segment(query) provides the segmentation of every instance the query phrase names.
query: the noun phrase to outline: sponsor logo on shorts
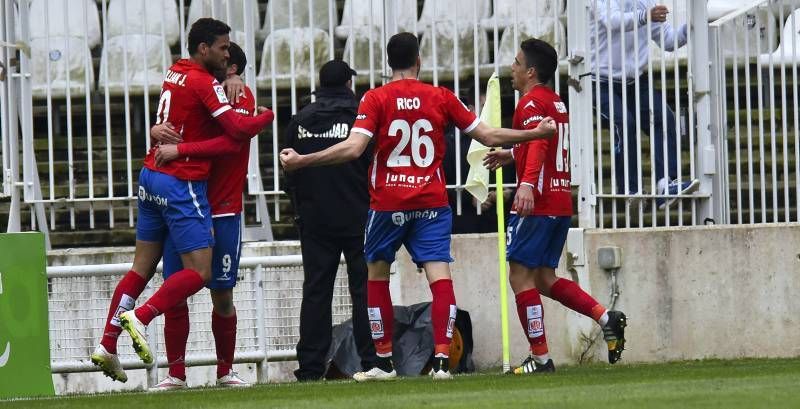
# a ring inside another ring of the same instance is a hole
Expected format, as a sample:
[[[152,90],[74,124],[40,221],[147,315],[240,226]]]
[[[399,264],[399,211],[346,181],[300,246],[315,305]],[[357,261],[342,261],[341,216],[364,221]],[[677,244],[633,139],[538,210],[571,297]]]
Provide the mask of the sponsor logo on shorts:
[[[419,211],[396,212],[392,213],[392,221],[395,225],[399,226],[403,226],[405,222],[408,222],[412,220],[422,220],[424,219],[431,220],[435,219],[438,215],[438,211],[434,210],[421,210]]]
[[[152,202],[160,206],[167,206],[169,201],[165,198],[159,195],[155,195],[148,192],[146,190],[143,186],[139,186],[138,195],[140,201],[145,201]]]

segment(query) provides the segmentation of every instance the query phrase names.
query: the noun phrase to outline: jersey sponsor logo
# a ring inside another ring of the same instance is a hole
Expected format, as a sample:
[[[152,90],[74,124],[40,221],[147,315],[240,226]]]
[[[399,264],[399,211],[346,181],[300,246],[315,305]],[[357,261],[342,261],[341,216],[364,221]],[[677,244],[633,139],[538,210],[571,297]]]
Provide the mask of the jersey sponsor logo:
[[[233,110],[239,114],[246,115],[250,116],[250,112],[246,109],[242,108],[237,108]]]
[[[394,212],[391,217],[394,224],[398,226],[403,226],[407,222],[414,220],[422,220],[424,219],[431,220],[435,219],[438,215],[438,211],[429,209],[429,210],[406,211],[404,212]]]
[[[213,85],[213,88],[215,92],[219,102],[225,104],[229,103],[228,99],[222,86],[220,85]]]
[[[424,176],[418,176],[402,174],[399,174],[391,172],[387,172],[386,176],[385,185],[387,186],[410,187],[417,187],[430,182],[431,177],[430,175]]]
[[[420,99],[417,97],[412,98],[397,98],[396,101],[397,106],[397,110],[415,110],[420,109],[421,103]]]
[[[152,202],[158,205],[158,206],[162,206],[166,207],[168,204],[168,199],[159,195],[155,195],[148,192],[146,190],[143,186],[139,186],[138,196],[140,201],[147,201]]]
[[[566,178],[554,178],[552,179],[551,180],[551,189],[559,189],[563,188],[567,189],[567,190],[571,188],[571,183],[570,179]]]
[[[526,108],[530,107],[531,108],[535,108],[535,106],[533,102],[532,101],[528,101],[523,107],[523,109]]]
[[[301,126],[298,126],[298,139],[316,138],[327,139],[344,139],[348,137],[349,133],[349,124],[345,123],[336,123],[328,130],[322,133],[313,133],[307,130]]]
[[[367,119],[367,115],[365,114],[359,114],[356,116],[356,120],[363,120]]]
[[[175,72],[171,70],[168,70],[164,80],[164,82],[169,83],[180,86],[184,86],[187,78],[187,74]]]
[[[538,122],[543,120],[544,118],[543,116],[539,115],[535,116],[533,116],[528,118],[524,121],[523,122],[523,127],[528,125],[533,122]]]
[[[368,310],[368,314],[370,325],[371,333],[373,339],[381,339],[384,335],[384,329],[380,309],[376,307],[369,307]]]
[[[558,112],[564,114],[562,113],[567,113],[567,108],[565,103],[560,101],[558,102],[554,102],[554,106],[557,111]]]

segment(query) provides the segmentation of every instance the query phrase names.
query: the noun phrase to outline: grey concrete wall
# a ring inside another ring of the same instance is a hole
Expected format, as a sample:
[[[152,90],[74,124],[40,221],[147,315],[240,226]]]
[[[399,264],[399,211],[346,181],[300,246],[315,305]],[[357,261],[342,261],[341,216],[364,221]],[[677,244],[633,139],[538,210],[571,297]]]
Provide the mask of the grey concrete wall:
[[[628,348],[624,355],[624,362],[643,362],[683,359],[800,356],[800,239],[800,224],[753,227],[711,227],[608,231],[604,230],[587,231],[583,240],[585,255],[572,246],[578,257],[585,256],[585,269],[566,270],[566,256],[562,258],[557,274],[574,280],[606,306],[611,296],[610,275],[597,266],[596,249],[601,246],[617,246],[623,248],[623,263],[618,275],[620,295],[617,307],[629,315]],[[496,238],[492,235],[465,235],[454,238],[452,271],[458,307],[469,311],[473,319],[476,365],[484,368],[500,365],[502,353],[499,302],[499,285]],[[566,309],[558,303],[544,299],[546,333],[551,354],[557,363],[576,363],[586,348],[586,337],[598,332],[598,326],[591,320]],[[424,275],[418,274],[408,255],[402,252],[395,269],[393,295],[396,304],[408,304],[430,300],[430,293]],[[512,365],[527,355],[527,344],[516,314],[512,293],[508,287]],[[590,359],[605,361],[603,340],[589,354]]]

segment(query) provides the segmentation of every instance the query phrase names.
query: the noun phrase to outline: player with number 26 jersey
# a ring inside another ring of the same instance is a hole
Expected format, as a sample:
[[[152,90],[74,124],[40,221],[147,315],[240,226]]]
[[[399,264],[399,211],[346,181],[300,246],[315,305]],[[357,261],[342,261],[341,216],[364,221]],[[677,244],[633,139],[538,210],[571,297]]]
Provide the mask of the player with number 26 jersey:
[[[479,119],[461,103],[453,93],[447,89],[426,84],[413,78],[394,81],[366,93],[361,102],[353,130],[371,137],[375,142],[375,154],[369,170],[370,208],[377,211],[397,211],[448,207],[445,178],[442,167],[446,146],[444,136],[445,129],[451,123],[465,132],[469,132],[479,124]]]

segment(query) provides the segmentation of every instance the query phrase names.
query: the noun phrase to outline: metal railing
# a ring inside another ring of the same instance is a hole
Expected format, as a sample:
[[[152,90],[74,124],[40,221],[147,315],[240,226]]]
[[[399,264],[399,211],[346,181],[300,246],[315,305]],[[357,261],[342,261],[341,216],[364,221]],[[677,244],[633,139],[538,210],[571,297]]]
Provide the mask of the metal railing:
[[[295,346],[299,338],[299,317],[303,278],[302,256],[243,257],[240,262],[239,279],[233,293],[238,316],[235,363],[257,363],[257,380],[262,383],[268,381],[268,362],[296,359]],[[130,263],[70,266],[51,266],[47,268],[51,355],[51,369],[53,373],[88,372],[99,370],[88,359],[97,342],[101,339],[111,297],[120,277],[130,269]],[[191,327],[186,359],[187,366],[217,365],[211,328],[211,299],[206,288],[189,299]],[[151,366],[144,365],[134,352],[126,335],[121,336],[118,349],[123,367],[127,369],[147,369],[149,386],[157,383],[157,368],[167,366],[163,334],[163,317],[159,317],[149,327],[149,343],[156,352],[156,362]],[[335,282],[333,302],[333,323],[337,324],[350,318],[351,308],[346,267],[341,265]],[[148,299],[161,283],[161,274],[156,274],[138,300]]]
[[[316,72],[324,60],[341,56],[359,72],[353,88],[359,93],[384,83],[389,73],[384,56],[387,36],[402,29],[420,33],[423,60],[422,80],[450,87],[458,94],[478,102],[485,81],[493,71],[506,75],[519,41],[532,35],[548,39],[561,54],[554,86],[561,95],[569,94],[573,183],[577,188],[581,227],[615,228],[797,220],[797,145],[787,136],[795,128],[795,92],[787,88],[797,68],[788,55],[796,55],[791,47],[777,48],[786,20],[794,23],[793,1],[755,1],[712,23],[708,23],[708,3],[682,0],[665,1],[672,9],[667,22],[674,30],[689,22],[685,47],[678,38],[666,38],[667,26],[637,16],[645,10],[626,10],[637,17],[635,26],[646,35],[629,34],[613,44],[620,60],[630,59],[641,70],[623,73],[615,79],[631,92],[620,92],[620,99],[604,104],[603,93],[615,93],[604,67],[615,63],[597,44],[625,32],[624,19],[603,21],[614,13],[619,1],[426,0],[420,10],[417,0],[163,0],[175,5],[176,15],[161,13],[152,22],[112,30],[115,8],[122,0],[82,1],[63,22],[52,26],[87,25],[85,33],[45,31],[42,39],[31,38],[31,19],[50,19],[50,7],[64,7],[64,1],[3,0],[4,42],[31,45],[31,56],[4,46],[2,62],[9,68],[10,80],[2,84],[3,194],[12,196],[10,230],[19,230],[23,205],[37,205],[46,210],[50,229],[114,227],[119,211],[132,227],[135,214],[133,200],[136,172],[149,144],[148,131],[159,83],[148,75],[133,76],[137,69],[123,56],[165,42],[170,24],[180,27],[175,44],[168,50],[186,55],[186,28],[197,15],[191,7],[209,6],[199,12],[231,22],[234,39],[242,45],[248,57],[244,81],[256,91],[258,103],[272,107],[278,114],[271,128],[253,140],[246,195],[257,200],[244,210],[268,229],[270,219],[281,219],[281,203],[285,201],[277,158],[282,138],[280,134],[305,100],[314,100]],[[454,173],[447,187],[456,191],[455,211],[460,214],[465,181],[462,173],[465,163],[460,141],[466,136],[456,132]],[[142,52],[140,65],[157,78],[169,64],[162,53]],[[682,183],[698,180],[695,192],[681,195],[660,186],[660,179]],[[103,27],[100,44],[91,44],[90,25]],[[776,49],[788,58],[778,63],[778,53],[758,63],[759,55]],[[45,11],[32,17],[29,10],[40,1]],[[43,228],[44,212],[31,220]],[[611,118],[623,111],[631,111],[617,123]],[[118,73],[118,85],[108,81]],[[660,203],[677,199],[671,207]]]
[[[729,205],[724,209],[723,222],[737,224],[795,222],[800,220],[800,209],[797,205],[800,194],[799,166],[800,162],[800,118],[798,100],[798,75],[797,64],[800,59],[798,34],[800,1],[765,1],[753,1],[749,6],[730,13],[709,25],[710,49],[715,51],[712,57],[712,71],[715,98],[714,127],[724,152],[720,157],[720,195],[726,198]],[[766,41],[740,35],[743,27],[759,33]],[[721,46],[726,40],[732,42],[730,47]]]

